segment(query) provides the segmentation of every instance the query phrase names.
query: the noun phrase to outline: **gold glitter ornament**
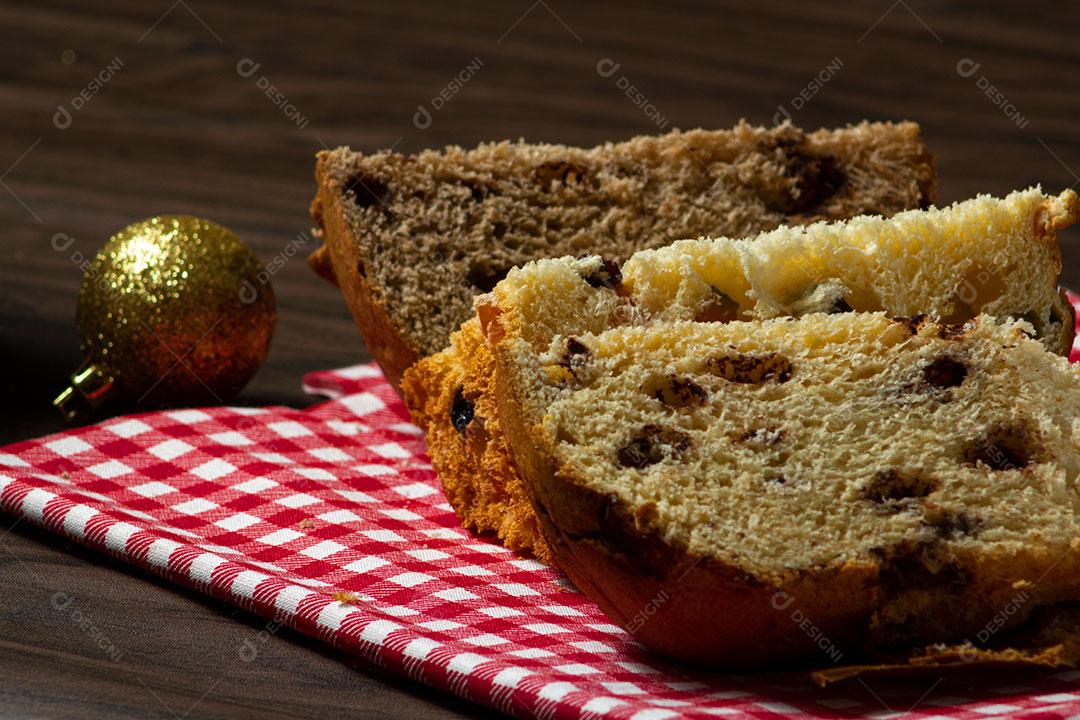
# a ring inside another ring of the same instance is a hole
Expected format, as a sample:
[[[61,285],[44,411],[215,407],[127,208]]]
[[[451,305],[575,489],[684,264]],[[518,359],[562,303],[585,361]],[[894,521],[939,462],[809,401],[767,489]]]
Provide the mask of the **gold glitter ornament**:
[[[71,385],[53,402],[69,420],[89,416],[106,405],[129,408],[220,404],[236,394],[253,376],[266,357],[276,320],[275,298],[268,276],[249,247],[228,229],[210,221],[187,216],[160,216],[133,223],[110,238],[98,253],[82,279],[76,319],[85,363],[71,376]]]

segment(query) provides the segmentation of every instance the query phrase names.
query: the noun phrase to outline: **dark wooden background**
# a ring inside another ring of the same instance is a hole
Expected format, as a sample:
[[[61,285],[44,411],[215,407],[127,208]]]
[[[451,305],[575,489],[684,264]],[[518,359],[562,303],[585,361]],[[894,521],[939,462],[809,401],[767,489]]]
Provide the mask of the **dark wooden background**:
[[[148,0],[100,3],[34,1],[0,3],[0,443],[61,429],[49,403],[80,359],[73,321],[82,257],[90,257],[109,234],[137,219],[161,213],[201,214],[235,229],[267,263],[307,230],[314,153],[324,145],[409,150],[506,138],[589,144],[656,131],[656,123],[618,87],[631,82],[671,127],[727,127],[740,118],[770,124],[782,104],[804,128],[868,119],[917,119],[938,161],[942,203],[980,192],[1003,193],[1038,181],[1054,193],[1080,181],[1080,4],[1056,2],[946,2],[927,0],[868,0],[852,3],[569,2],[565,0],[418,2]],[[351,665],[346,659],[285,629],[268,640],[251,663],[238,662],[238,648],[262,629],[263,621],[133,571],[0,516],[0,715],[44,717],[437,717],[491,714],[462,701]],[[368,356],[336,291],[311,274],[303,260],[310,243],[274,277],[280,320],[269,361],[240,399],[248,403],[310,403],[299,387],[309,370],[352,364]],[[116,663],[72,624],[70,607],[78,608],[122,654]],[[1064,283],[1080,288],[1078,232],[1066,233]],[[116,58],[120,70],[78,111],[71,101]],[[476,74],[438,111],[432,101],[470,63]],[[258,87],[265,76],[302,118],[291,118]],[[831,63],[834,74],[805,104],[794,100]],[[412,121],[421,103],[431,111],[431,124],[421,130]],[[49,603],[57,591],[76,598],[65,612]],[[609,78],[596,71],[604,59],[620,64]],[[249,78],[237,71],[240,61],[260,64]],[[55,250],[57,233],[75,238],[64,251]],[[61,104],[71,112],[70,123],[53,121]],[[988,97],[980,87],[990,83],[1003,99]]]

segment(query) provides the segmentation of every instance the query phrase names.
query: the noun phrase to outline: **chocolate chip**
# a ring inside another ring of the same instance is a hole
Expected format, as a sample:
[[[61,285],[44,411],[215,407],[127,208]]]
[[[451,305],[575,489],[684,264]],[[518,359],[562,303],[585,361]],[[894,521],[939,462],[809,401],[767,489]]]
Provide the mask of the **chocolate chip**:
[[[492,231],[493,237],[496,239],[502,239],[506,234],[508,230],[508,226],[505,222],[499,221],[493,222]]]
[[[957,387],[963,383],[968,374],[968,368],[966,364],[950,357],[939,357],[923,368],[923,379],[928,385],[942,389]]]
[[[619,449],[617,457],[619,462],[622,466],[640,469],[661,461],[664,457],[649,440],[643,437],[639,437],[632,440],[626,445]]]
[[[739,309],[739,304],[729,296],[711,285],[711,297],[698,311],[694,318],[695,322],[709,322],[724,323],[736,321]]]
[[[933,528],[938,536],[943,539],[956,539],[961,537],[974,536],[981,530],[984,524],[982,520],[965,511],[954,511],[939,509],[927,513],[923,523]]]
[[[378,206],[385,209],[390,197],[389,187],[378,179],[362,174],[358,174],[351,177],[345,184],[344,189],[346,193],[352,193],[354,203],[361,208],[367,208],[373,206]]]
[[[616,262],[606,259],[602,259],[599,267],[582,278],[591,286],[595,288],[601,288],[616,289],[622,281],[622,276],[620,268]]]
[[[468,426],[474,417],[474,403],[463,396],[463,389],[459,388],[452,402],[450,410],[450,418],[454,427],[459,433],[464,434]]]
[[[944,322],[940,324],[940,338],[948,340],[957,340],[962,339],[972,328],[967,322],[955,323],[946,323]]]
[[[584,367],[587,362],[590,355],[590,349],[575,337],[568,337],[565,341],[565,349],[562,364],[567,367],[572,371],[576,371]]]
[[[861,494],[863,498],[872,502],[884,505],[896,505],[898,509],[902,509],[898,506],[905,500],[923,498],[935,491],[939,485],[939,481],[916,474],[891,469],[876,472],[871,480],[862,487]]]
[[[482,262],[471,266],[466,274],[466,280],[471,287],[483,293],[491,292],[497,284],[502,281],[509,272],[509,268],[495,267]]]
[[[916,334],[923,323],[927,318],[927,314],[918,314],[908,317],[901,316],[892,318],[893,321],[903,325],[908,329],[911,334]]]
[[[1025,449],[998,443],[992,443],[984,445],[980,445],[980,449],[975,457],[995,470],[1021,469],[1029,464],[1030,458]]]
[[[575,337],[568,337],[565,341],[567,355],[586,355],[590,352],[587,346],[585,345]]]
[[[578,165],[563,161],[543,163],[535,169],[535,175],[537,180],[545,189],[549,189],[554,182],[559,182],[565,185],[573,185],[585,180],[586,173],[585,169]]]
[[[846,176],[835,158],[828,155],[818,156],[798,154],[791,159],[791,172],[798,177],[799,196],[795,201],[796,212],[815,214],[821,212],[821,203],[838,192],[846,181]]]
[[[362,259],[357,262],[357,271],[358,275],[362,278],[366,278],[367,275],[366,268],[364,261]]]
[[[814,155],[806,150],[804,141],[799,140],[789,141],[780,140],[777,144],[783,154],[784,174],[795,182],[786,184],[778,191],[762,193],[763,201],[769,210],[788,215],[814,215],[823,213],[822,203],[839,191],[846,182],[846,176],[836,159],[828,155]]]
[[[968,445],[964,453],[965,462],[975,465],[982,463],[996,471],[1023,469],[1033,462],[1042,462],[1047,452],[1038,433],[1027,420],[1018,422],[999,423],[990,428],[983,436],[977,438]]]
[[[836,299],[827,311],[827,314],[837,314],[853,312],[854,310],[846,300],[845,298],[841,297]]]
[[[877,559],[880,584],[887,593],[903,593],[918,588],[964,587],[971,581],[970,573],[952,558],[942,543],[933,541],[913,541],[907,540],[885,548],[870,548],[869,553]]]
[[[777,353],[769,353],[761,355],[752,355],[740,354],[712,357],[705,364],[710,372],[729,381],[739,383],[758,384],[770,381],[784,383],[790,379],[793,369],[792,363],[785,357]]]
[[[621,466],[641,469],[660,462],[669,454],[676,454],[684,451],[690,446],[690,437],[685,432],[650,424],[645,426],[625,445],[617,450],[617,457]]]
[[[642,390],[663,404],[673,408],[683,408],[702,405],[707,401],[708,393],[704,388],[689,378],[671,374],[651,378],[642,386]]]

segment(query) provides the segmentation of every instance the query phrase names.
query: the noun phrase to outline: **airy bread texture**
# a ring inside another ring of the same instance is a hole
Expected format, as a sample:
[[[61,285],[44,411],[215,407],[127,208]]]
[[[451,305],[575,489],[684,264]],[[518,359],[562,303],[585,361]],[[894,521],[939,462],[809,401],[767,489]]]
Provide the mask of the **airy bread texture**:
[[[1072,190],[1053,197],[1031,188],[1000,199],[982,196],[942,209],[899,213],[891,218],[861,217],[849,221],[783,228],[747,240],[711,239],[680,241],[668,247],[634,254],[621,269],[597,257],[540,261],[512,271],[493,293],[477,300],[478,317],[465,323],[446,350],[422,361],[406,374],[402,392],[416,422],[427,430],[428,448],[451,502],[466,527],[495,532],[509,548],[531,552],[545,562],[551,558],[508,454],[493,393],[493,358],[480,330],[482,321],[496,334],[522,338],[538,349],[546,349],[553,338],[623,325],[676,320],[723,322],[805,314],[818,311],[883,310],[893,315],[927,314],[944,322],[963,322],[981,313],[1026,319],[1050,351],[1068,354],[1075,326],[1071,306],[1056,287],[1062,264],[1056,231],[1075,222],[1080,204]]]
[[[877,313],[815,314],[793,319],[721,323],[663,322],[555,337],[541,349],[522,337],[506,337],[496,344],[496,389],[501,426],[556,562],[583,591],[648,647],[683,660],[735,667],[870,656],[894,648],[975,640],[998,620],[1014,626],[1040,607],[1080,598],[1080,372],[1032,338],[1031,324],[981,315],[959,326]],[[816,628],[813,634],[791,615],[793,607]],[[1008,603],[1018,604],[1011,617],[1000,618]]]
[[[368,156],[345,148],[319,153],[316,171],[319,190],[311,208],[317,234],[325,243],[309,260],[318,273],[339,284],[370,350],[395,388],[408,365],[447,346],[450,333],[472,314],[472,296],[491,290],[510,268],[538,258],[597,253],[621,261],[639,249],[706,234],[748,235],[786,224],[872,212],[887,214],[933,203],[935,188],[933,164],[914,123],[864,123],[847,128],[806,133],[787,124],[767,129],[741,123],[731,130],[674,132],[586,149],[556,145],[499,142],[467,150],[457,147],[408,155],[385,151]]]
[[[901,213],[891,218],[860,217],[847,221],[779,229],[748,240],[730,242],[685,240],[660,250],[639,252],[622,268],[626,288],[642,311],[657,319],[702,319],[702,308],[716,308],[718,296],[739,305],[733,314],[740,319],[797,316],[813,312],[886,310],[903,316],[925,312],[945,322],[964,322],[979,313],[1027,318],[1050,351],[1067,355],[1075,326],[1068,301],[1061,297],[1056,283],[1062,268],[1057,231],[1074,223],[1080,210],[1075,192],[1067,190],[1055,197],[1033,188],[1014,192],[1003,199],[983,195],[947,208]]]

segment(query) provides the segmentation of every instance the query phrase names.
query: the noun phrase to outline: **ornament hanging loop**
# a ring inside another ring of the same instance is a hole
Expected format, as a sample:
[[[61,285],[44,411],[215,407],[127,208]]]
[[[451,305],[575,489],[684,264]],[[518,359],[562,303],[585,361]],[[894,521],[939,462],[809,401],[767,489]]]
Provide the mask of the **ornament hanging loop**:
[[[113,375],[87,359],[70,377],[70,385],[54,399],[53,404],[61,413],[66,421],[71,422],[90,418],[104,405],[115,386],[115,379]]]

